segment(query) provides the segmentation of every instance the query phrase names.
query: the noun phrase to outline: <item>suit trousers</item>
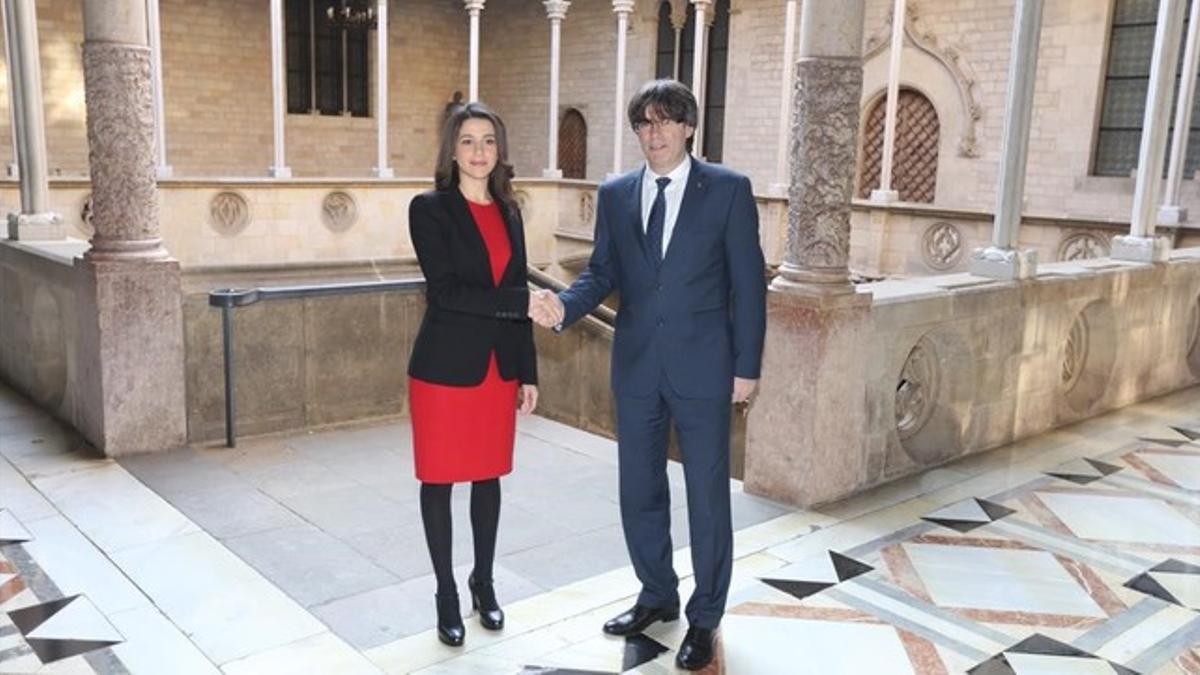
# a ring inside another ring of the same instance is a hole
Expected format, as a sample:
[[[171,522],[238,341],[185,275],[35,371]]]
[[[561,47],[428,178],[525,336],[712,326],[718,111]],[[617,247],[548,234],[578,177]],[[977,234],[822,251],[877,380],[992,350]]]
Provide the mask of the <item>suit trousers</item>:
[[[663,374],[658,389],[644,396],[620,395],[616,396],[621,521],[631,561],[642,588],[637,603],[649,607],[671,608],[679,606],[678,578],[673,568],[670,529],[670,494],[666,469],[669,428],[673,423],[681,450],[686,488],[691,549],[696,588],[685,609],[688,620],[692,626],[715,629],[723,616],[732,569],[732,537],[729,454],[731,403],[728,396],[716,399],[682,398],[676,394]]]

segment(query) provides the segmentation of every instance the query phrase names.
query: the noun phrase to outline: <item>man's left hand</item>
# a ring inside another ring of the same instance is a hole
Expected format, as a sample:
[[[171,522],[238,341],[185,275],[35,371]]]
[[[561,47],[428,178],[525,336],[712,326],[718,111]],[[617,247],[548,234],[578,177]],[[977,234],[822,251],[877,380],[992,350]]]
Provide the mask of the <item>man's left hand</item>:
[[[733,404],[747,403],[757,388],[758,380],[735,377],[733,389],[732,400]]]

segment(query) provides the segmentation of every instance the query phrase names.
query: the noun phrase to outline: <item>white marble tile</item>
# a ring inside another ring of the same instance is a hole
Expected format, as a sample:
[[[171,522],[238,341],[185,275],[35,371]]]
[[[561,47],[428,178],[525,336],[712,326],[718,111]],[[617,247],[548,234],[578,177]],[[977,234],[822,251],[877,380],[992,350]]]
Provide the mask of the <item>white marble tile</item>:
[[[163,671],[163,664],[169,663],[171,675],[218,675],[219,669],[202,654],[195,644],[190,641],[156,608],[151,605],[113,614],[108,617],[125,638],[125,642],[111,648],[114,653],[134,675],[160,675]]]
[[[467,654],[413,672],[413,675],[512,675],[520,672],[524,664],[518,661],[479,654]]]
[[[6,459],[0,457],[0,507],[10,511],[19,521],[28,522],[39,518],[57,515],[57,511]]]
[[[1087,539],[1165,544],[1200,545],[1200,528],[1177,510],[1158,499],[1061,493],[1038,492],[1039,499],[1079,537]]]
[[[1151,572],[1150,575],[1156,580],[1174,597],[1186,607],[1194,609],[1200,608],[1200,575],[1188,574],[1178,574],[1159,572]]]
[[[822,675],[905,674],[913,673],[907,654],[896,631],[889,626],[802,620],[780,620],[763,617],[732,615],[726,617],[722,624],[722,643],[725,672],[759,675],[795,675],[799,673],[818,673]]]
[[[200,530],[197,526],[116,463],[111,463],[88,470],[59,474],[35,480],[35,486],[86,535],[107,553],[111,554],[125,548],[140,545]]]
[[[1138,457],[1184,488],[1191,490],[1200,490],[1200,456],[1169,455],[1150,452],[1138,453]]]
[[[949,620],[926,612],[922,609],[907,602],[901,602],[892,597],[851,581],[838,585],[837,590],[861,602],[912,623],[924,627],[974,649],[983,654],[995,654],[1012,643],[1002,643],[967,627],[961,621]]]
[[[324,626],[295,602],[207,534],[200,531],[117,552],[113,559],[166,615],[188,635],[213,662],[220,664],[327,631]]]
[[[336,673],[340,675],[365,675],[382,673],[368,659],[331,633],[326,632],[227,663],[221,669],[227,675],[305,675],[311,673]]]
[[[28,633],[27,637],[39,639],[56,639],[65,640],[72,639],[119,642],[125,639],[86,596],[78,596],[45,620]]]
[[[34,539],[23,546],[64,595],[86,594],[106,615],[150,604],[150,602],[124,574],[65,518],[57,515],[29,523]]]
[[[1112,675],[1114,671],[1106,662],[1098,659],[1024,654],[1015,654],[1010,652],[1005,656],[1016,675]]]
[[[1177,630],[1187,625],[1195,619],[1195,613],[1181,607],[1163,603],[1165,608],[1115,637],[1093,653],[1116,663],[1129,663],[1147,650],[1152,648]]]
[[[15,516],[8,509],[0,509],[0,540],[26,541],[32,539],[32,535],[29,532]]]
[[[1043,551],[1016,550],[917,544],[908,543],[904,548],[935,603],[940,606],[1054,614],[1103,618],[1108,616],[1052,555]]]

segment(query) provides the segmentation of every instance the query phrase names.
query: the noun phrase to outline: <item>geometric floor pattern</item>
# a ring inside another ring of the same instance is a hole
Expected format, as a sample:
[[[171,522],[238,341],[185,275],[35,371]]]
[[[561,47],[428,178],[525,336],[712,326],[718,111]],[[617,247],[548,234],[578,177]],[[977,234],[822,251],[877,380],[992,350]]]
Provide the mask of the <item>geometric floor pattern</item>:
[[[754,626],[765,644],[805,644],[805,635],[819,633],[857,639],[854,667],[832,667],[829,672],[907,672],[935,675],[965,671],[973,675],[1200,673],[1200,441],[1200,425],[1177,425],[1100,456],[1076,460],[1045,472],[1041,477],[998,494],[966,499],[921,515],[915,522],[879,539],[773,573],[756,589],[732,598],[725,626]],[[831,560],[854,566],[854,574],[841,578]]]

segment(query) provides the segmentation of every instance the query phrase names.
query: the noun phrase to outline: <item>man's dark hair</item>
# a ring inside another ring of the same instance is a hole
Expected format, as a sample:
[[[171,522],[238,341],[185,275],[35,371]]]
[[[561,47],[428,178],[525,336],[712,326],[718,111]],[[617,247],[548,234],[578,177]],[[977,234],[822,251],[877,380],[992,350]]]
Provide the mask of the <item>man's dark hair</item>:
[[[648,112],[662,118],[686,124],[694,128],[698,125],[698,108],[696,100],[690,89],[675,79],[658,79],[645,83],[630,102],[627,112],[631,128],[646,119]]]

